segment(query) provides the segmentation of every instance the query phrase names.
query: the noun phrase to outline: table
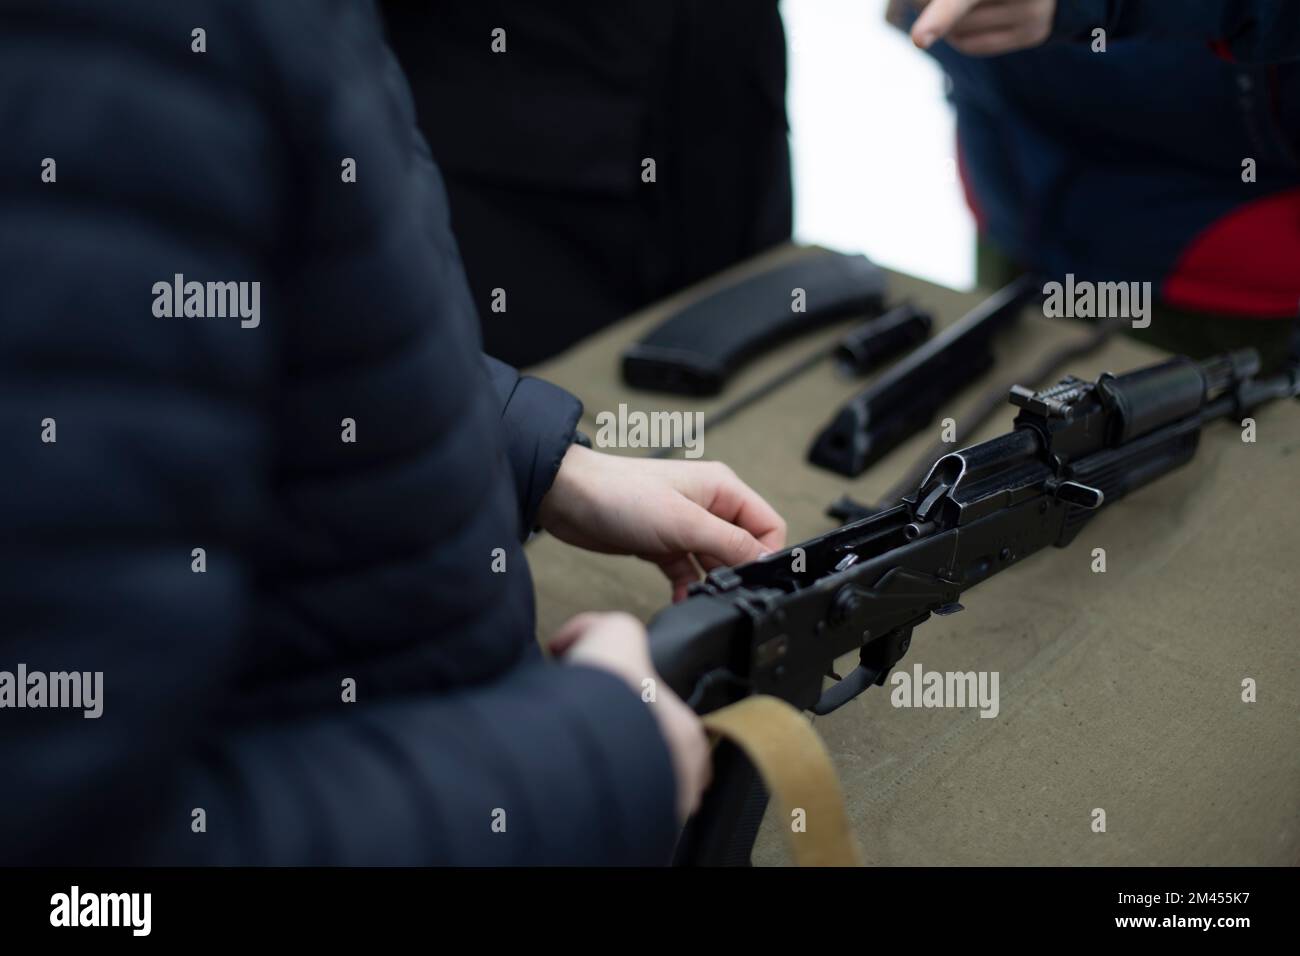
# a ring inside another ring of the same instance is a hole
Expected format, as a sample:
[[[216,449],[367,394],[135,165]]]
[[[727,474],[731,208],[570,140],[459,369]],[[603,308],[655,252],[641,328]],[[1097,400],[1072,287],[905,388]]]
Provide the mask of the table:
[[[1300,408],[1290,403],[1261,411],[1253,445],[1228,421],[1208,427],[1194,462],[1102,512],[1067,550],[1049,549],[967,593],[963,612],[924,623],[899,667],[1000,673],[1000,714],[981,720],[976,710],[891,707],[888,684],[817,721],[841,776],[852,821],[867,863],[892,865],[1296,864],[1300,859],[1300,671],[1296,640],[1300,619],[1300,514],[1295,473],[1300,463]],[[844,492],[873,502],[938,435],[939,420],[856,480],[809,466],[804,455],[815,432],[862,383],[840,380],[827,362],[704,436],[704,457],[726,461],[787,518],[791,544],[834,527],[824,508]],[[708,411],[836,338],[845,325],[814,333],[747,366],[718,398],[697,399],[631,390],[620,381],[619,355],[672,307],[746,272],[822,250],[789,246],[780,248],[614,325],[530,372],[565,387],[585,401],[584,432],[595,434],[595,414],[626,402],[631,410]],[[647,619],[670,598],[660,571],[635,559],[592,555],[540,534],[528,547],[544,635],[578,611],[622,609]],[[957,419],[997,380],[1010,384],[1081,327],[1033,313],[998,342],[998,366],[938,416]],[[934,312],[940,327],[955,320],[982,298],[891,273],[891,302],[907,297]],[[1121,336],[1066,370],[1083,377],[1146,365],[1162,354]],[[785,863],[780,821],[769,811],[753,855],[757,864]],[[973,439],[983,440],[1010,429],[1011,405]],[[1094,548],[1106,549],[1106,573],[1092,571]],[[1256,702],[1241,699],[1246,677],[1257,682]],[[1096,808],[1106,811],[1106,832],[1093,830]]]

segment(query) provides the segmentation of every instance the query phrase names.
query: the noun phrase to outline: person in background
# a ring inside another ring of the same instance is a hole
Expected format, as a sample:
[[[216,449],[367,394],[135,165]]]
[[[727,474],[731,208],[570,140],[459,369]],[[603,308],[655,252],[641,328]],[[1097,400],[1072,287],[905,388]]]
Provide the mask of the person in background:
[[[383,0],[389,40],[411,82],[417,118],[445,175],[452,219],[489,353],[517,366],[535,364],[623,316],[790,238],[792,228],[791,174],[785,101],[786,49],[777,0],[574,0],[561,4],[528,0]]]
[[[1149,329],[1133,333],[1162,348],[1201,355],[1254,344],[1270,364],[1283,358],[1300,305],[1300,3],[1288,0],[931,0],[894,0],[889,15],[938,60],[951,79],[951,98],[958,114],[959,168],[979,230],[979,283],[996,287],[1019,271],[1033,270],[1047,279],[1151,282],[1158,302]]]

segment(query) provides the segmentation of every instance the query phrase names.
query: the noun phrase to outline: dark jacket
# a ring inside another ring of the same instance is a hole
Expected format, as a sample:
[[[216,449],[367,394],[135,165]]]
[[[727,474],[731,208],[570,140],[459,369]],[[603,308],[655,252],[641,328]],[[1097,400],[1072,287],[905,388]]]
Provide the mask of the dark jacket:
[[[790,163],[785,104],[785,38],[776,0],[567,0],[559,4],[527,0],[384,0],[390,40],[411,82],[418,118],[446,175],[452,216],[489,351],[518,365],[533,364],[637,309],[790,238],[792,222]],[[656,160],[655,182],[642,181],[645,158]],[[505,312],[491,309],[495,289],[505,290]],[[503,30],[504,53],[493,51],[494,30]]]
[[[1263,317],[1295,316],[1300,299],[1300,3],[1288,0],[1059,0],[1054,43],[993,59],[964,57],[942,42],[934,53],[951,77],[966,186],[981,228],[1013,260],[1054,278],[1073,272],[1080,280],[1151,281],[1163,301],[1182,308]],[[1094,51],[1093,30],[1106,30],[1106,52]],[[1243,161],[1255,160],[1255,180],[1243,182]]]
[[[521,543],[572,435],[581,407],[564,392],[484,359],[438,172],[414,126],[412,102],[372,5],[359,2],[113,2],[33,0],[0,6],[0,455],[5,479],[0,501],[0,670],[103,672],[103,717],[52,709],[0,709],[0,861],[319,863],[655,863],[667,859],[675,832],[671,762],[652,715],[632,690],[602,671],[544,664],[535,644],[532,587]],[[159,317],[155,283],[260,282],[260,322],[209,316]],[[55,182],[42,182],[43,159],[57,161]],[[342,181],[345,160],[356,160],[356,183]],[[194,52],[193,29],[205,29],[206,52]]]

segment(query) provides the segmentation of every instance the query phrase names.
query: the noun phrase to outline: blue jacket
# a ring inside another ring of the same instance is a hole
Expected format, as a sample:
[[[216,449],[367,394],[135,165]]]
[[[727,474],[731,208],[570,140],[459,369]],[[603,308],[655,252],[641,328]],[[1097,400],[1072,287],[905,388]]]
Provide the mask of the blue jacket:
[[[1050,276],[1152,282],[1167,303],[1190,308],[1261,316],[1294,316],[1300,308],[1300,4],[1292,0],[1059,0],[1053,43],[1027,51],[986,59],[966,57],[941,42],[933,51],[951,78],[965,183],[981,227],[1002,250],[1024,265]],[[1106,30],[1106,52],[1094,51],[1094,29]],[[1243,182],[1243,162],[1255,160],[1255,182]]]
[[[572,437],[581,406],[565,392],[484,359],[438,172],[414,127],[411,99],[368,2],[6,0],[0,10],[0,450],[5,486],[0,498],[0,670],[103,672],[102,717],[60,709],[0,709],[0,862],[206,862],[235,864],[660,863],[669,856],[675,834],[672,768],[652,714],[629,687],[600,670],[544,664],[535,644],[532,587],[521,541]],[[215,316],[223,300],[200,286],[191,315],[168,315],[174,277],[206,283],[260,283],[257,320]]]

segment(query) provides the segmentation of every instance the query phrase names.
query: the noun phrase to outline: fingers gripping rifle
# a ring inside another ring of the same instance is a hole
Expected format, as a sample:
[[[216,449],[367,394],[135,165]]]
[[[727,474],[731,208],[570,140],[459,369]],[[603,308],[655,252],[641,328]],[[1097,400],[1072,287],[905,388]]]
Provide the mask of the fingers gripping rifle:
[[[1267,401],[1300,395],[1300,366],[1261,380],[1257,353],[1247,349],[1201,363],[1181,357],[1119,376],[1104,374],[1094,383],[1071,377],[1039,392],[1013,387],[1009,400],[1020,409],[1010,433],[939,457],[915,492],[896,506],[756,562],[710,573],[685,601],[662,611],[650,624],[652,655],[661,677],[703,714],[753,693],[771,694],[818,715],[831,712],[884,680],[908,649],[914,629],[931,617],[961,611],[960,596],[967,590],[1046,547],[1068,545],[1097,510],[1188,462],[1194,455],[1203,425],[1222,417],[1240,418]],[[718,753],[714,783],[678,844],[678,864],[746,864],[767,799],[753,770],[735,749]],[[856,649],[859,663],[852,672],[823,689],[836,659]]]

